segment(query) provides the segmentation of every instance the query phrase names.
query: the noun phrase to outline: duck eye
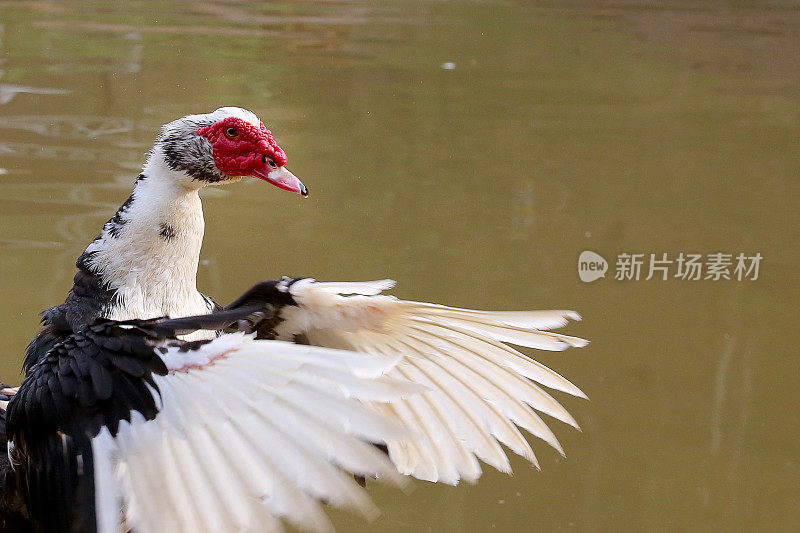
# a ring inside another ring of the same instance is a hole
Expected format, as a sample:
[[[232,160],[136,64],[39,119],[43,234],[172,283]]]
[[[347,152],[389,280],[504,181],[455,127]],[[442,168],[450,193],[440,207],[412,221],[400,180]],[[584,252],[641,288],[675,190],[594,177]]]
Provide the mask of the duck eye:
[[[277,169],[278,167],[276,163],[271,159],[267,158],[267,156],[263,156],[263,162],[269,166],[270,168]]]
[[[233,127],[228,127],[226,131],[226,135],[229,137],[237,137],[238,135],[238,131]]]

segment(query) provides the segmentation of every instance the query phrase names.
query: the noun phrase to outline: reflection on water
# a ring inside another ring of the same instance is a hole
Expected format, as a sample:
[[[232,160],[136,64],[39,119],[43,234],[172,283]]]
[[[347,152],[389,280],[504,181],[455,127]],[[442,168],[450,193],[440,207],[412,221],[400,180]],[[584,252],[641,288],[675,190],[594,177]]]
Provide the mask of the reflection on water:
[[[134,120],[126,117],[78,116],[62,115],[33,115],[31,116],[6,116],[0,117],[0,129],[18,129],[33,132],[40,135],[65,139],[70,138],[75,138],[83,140],[113,134],[132,132],[134,125]]]
[[[725,507],[726,512],[734,512],[737,507],[748,503],[740,501],[740,493],[739,480],[744,473],[742,469],[744,447],[746,443],[749,423],[753,390],[753,359],[755,352],[754,339],[748,336],[742,345],[742,329],[740,308],[736,293],[732,299],[730,316],[731,332],[723,335],[725,341],[716,367],[713,402],[711,408],[711,435],[708,458],[708,469],[709,481],[721,484],[723,490],[713,490],[709,482],[703,490],[704,506],[721,505]]]
[[[0,375],[12,381],[41,310],[63,300],[74,273],[73,261],[125,198],[160,125],[184,114],[233,104],[253,109],[268,123],[289,155],[290,167],[313,191],[306,201],[254,182],[204,192],[207,229],[199,275],[200,288],[225,302],[256,280],[288,274],[330,279],[397,278],[399,296],[483,308],[576,308],[586,319],[569,331],[594,340],[584,351],[536,355],[584,388],[592,402],[564,400],[584,431],[556,428],[568,460],[535,443],[544,470],[537,472],[516,461],[514,478],[488,471],[476,486],[440,487],[419,483],[405,496],[375,484],[369,490],[385,514],[373,525],[336,512],[337,526],[346,531],[474,531],[666,529],[793,529],[800,520],[797,392],[790,379],[798,370],[789,316],[796,306],[795,251],[784,234],[796,225],[800,20],[798,9],[780,4],[575,2],[547,5],[507,2],[346,2],[164,2],[0,3],[0,323],[5,324]],[[587,248],[610,258],[621,252],[760,252],[765,259],[757,282],[579,282],[575,259]]]
[[[23,86],[7,84],[0,84],[0,105],[9,103],[13,98],[19,94],[46,95],[61,94],[65,94],[67,91],[56,89],[37,87]]]

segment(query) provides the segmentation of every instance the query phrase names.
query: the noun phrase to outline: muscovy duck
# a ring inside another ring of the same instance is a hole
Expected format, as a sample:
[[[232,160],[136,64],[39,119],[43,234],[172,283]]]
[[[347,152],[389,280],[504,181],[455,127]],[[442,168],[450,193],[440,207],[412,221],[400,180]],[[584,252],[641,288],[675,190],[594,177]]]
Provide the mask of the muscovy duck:
[[[287,157],[263,123],[251,112],[236,107],[225,107],[208,114],[187,116],[164,125],[135,184],[133,192],[78,259],[74,285],[64,303],[43,312],[43,332],[30,344],[25,362],[27,368],[47,352],[57,340],[100,317],[119,320],[151,318],[163,316],[176,317],[207,313],[216,308],[214,302],[196,289],[196,275],[204,231],[204,222],[199,190],[208,185],[236,182],[247,176],[257,177],[284,189],[306,195],[308,190],[286,167]]]
[[[457,484],[460,480],[475,481],[481,474],[479,459],[507,473],[511,467],[501,443],[538,466],[534,453],[517,426],[542,439],[563,454],[560,444],[537,410],[576,427],[575,419],[539,385],[585,398],[584,394],[566,379],[508,345],[553,350],[584,346],[585,340],[548,331],[581,317],[571,311],[477,311],[402,300],[380,294],[394,285],[390,280],[358,283],[318,283],[312,279],[284,279],[276,285],[290,297],[290,303],[279,309],[265,327],[255,328],[258,337],[401,358],[386,374],[392,379],[413,381],[426,389],[401,402],[371,405],[382,415],[400,423],[408,432],[407,436],[386,439],[387,453],[399,472],[425,480]],[[164,126],[136,183],[133,193],[78,260],[75,282],[65,303],[45,312],[43,332],[31,343],[25,361],[30,372],[72,336],[99,319],[132,320],[200,315],[223,309],[196,290],[196,276],[204,224],[198,190],[207,185],[237,181],[244,176],[257,177],[289,191],[307,194],[305,186],[286,169],[287,156],[254,113],[228,106],[204,115],[189,115]],[[180,336],[183,341],[214,339],[217,333],[205,327]],[[243,303],[239,300],[225,309],[234,309]]]
[[[120,321],[99,319],[61,341],[30,369],[20,388],[4,390],[13,397],[7,403],[8,458],[13,466],[5,498],[23,504],[28,522],[18,513],[15,530],[109,532],[131,529],[140,532],[280,531],[278,516],[308,530],[323,531],[331,528],[319,500],[373,517],[378,512],[353,478],[343,474],[376,477],[402,486],[404,479],[377,445],[406,435],[401,425],[367,406],[396,401],[415,393],[420,386],[384,376],[401,358],[253,338],[252,332],[270,333],[281,309],[292,302],[285,282],[262,282],[246,293],[233,308],[191,318]],[[184,341],[177,336],[201,330],[224,333],[210,340]]]

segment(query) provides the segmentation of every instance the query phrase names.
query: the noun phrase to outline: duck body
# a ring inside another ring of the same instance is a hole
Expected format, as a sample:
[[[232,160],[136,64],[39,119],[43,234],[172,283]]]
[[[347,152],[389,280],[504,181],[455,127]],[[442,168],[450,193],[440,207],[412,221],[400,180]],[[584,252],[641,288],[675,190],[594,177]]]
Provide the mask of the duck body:
[[[163,178],[149,178],[144,173],[137,179],[135,191],[113,218],[107,222],[100,235],[77,260],[73,286],[64,303],[42,313],[43,330],[30,345],[26,353],[25,368],[30,367],[60,340],[99,318],[126,320],[135,318],[178,317],[211,312],[217,307],[213,300],[198,291],[195,282],[204,226],[201,203],[197,191],[173,191],[164,195]],[[157,207],[160,202],[169,205],[167,212],[159,213]]]
[[[136,180],[132,193],[76,262],[77,270],[73,285],[64,303],[43,312],[43,329],[27,350],[25,367],[29,368],[57,342],[98,318],[122,320],[186,316],[211,312],[216,306],[212,299],[197,291],[196,276],[205,227],[199,190],[210,184],[238,181],[239,176],[227,176],[209,169],[207,161],[211,156],[203,157],[203,138],[197,135],[196,130],[228,117],[236,117],[249,124],[258,120],[252,113],[236,108],[223,108],[207,115],[192,115],[166,125],[157,139],[145,165]],[[195,153],[195,158],[188,158],[187,153]]]
[[[381,476],[402,483],[388,459],[372,445],[399,433],[397,428],[366,409],[357,399],[392,400],[414,391],[404,383],[372,380],[397,362],[349,352],[252,339],[256,330],[268,336],[279,312],[294,301],[279,282],[263,282],[247,292],[233,308],[192,317],[119,321],[102,318],[66,337],[36,363],[6,405],[6,427],[12,484],[5,493],[17,503],[22,523],[36,531],[115,531],[132,526],[138,531],[212,531],[273,529],[272,511],[311,529],[325,529],[327,523],[315,500],[322,498],[371,510],[352,482],[338,476],[341,469],[362,476]],[[291,475],[284,480],[286,487],[273,487],[268,480],[286,475],[278,465],[261,467],[262,481],[248,477],[265,442],[234,435],[217,441],[209,434],[226,435],[234,426],[246,434],[273,435],[279,445],[282,425],[303,413],[292,401],[300,392],[324,401],[320,408],[332,410],[331,419],[306,421],[323,438],[310,433],[301,446],[293,444],[284,450],[288,462],[298,468],[310,463],[321,469],[322,479],[303,483]],[[179,335],[203,330],[222,333],[212,339],[189,341],[179,339]],[[191,501],[191,493],[217,484],[220,488],[198,496],[198,500],[214,498],[206,510]],[[232,513],[217,505],[234,491],[237,509]],[[285,404],[277,405],[269,400],[272,395],[284,396]],[[350,382],[339,384],[330,380],[331,372]],[[281,498],[294,499],[294,507],[285,508]],[[166,502],[174,504],[169,513],[158,507]],[[338,441],[342,453],[329,448]],[[362,425],[357,432],[350,429],[353,424]]]
[[[577,428],[577,421],[544,388],[585,398],[578,386],[511,346],[557,351],[586,345],[585,340],[549,331],[581,318],[573,311],[479,311],[398,299],[382,293],[394,286],[392,280],[321,283],[309,278],[289,278],[261,283],[224,308],[197,290],[196,277],[205,226],[199,192],[205,185],[235,182],[248,175],[304,196],[308,190],[286,167],[286,155],[260,120],[250,111],[228,107],[203,115],[189,115],[164,126],[128,198],[78,259],[73,286],[64,303],[43,312],[43,330],[29,345],[25,361],[26,377],[19,390],[9,389],[7,426],[11,477],[21,497],[8,490],[6,516],[29,516],[35,526],[52,531],[117,531],[127,522],[138,531],[280,530],[281,518],[310,530],[327,531],[328,523],[317,501],[350,507],[370,517],[375,510],[349,477],[344,483],[341,471],[400,482],[399,475],[448,484],[477,480],[482,473],[481,461],[509,474],[512,470],[504,446],[538,466],[536,455],[520,428],[541,439],[563,455],[564,451],[540,412]],[[66,502],[51,509],[50,501]]]

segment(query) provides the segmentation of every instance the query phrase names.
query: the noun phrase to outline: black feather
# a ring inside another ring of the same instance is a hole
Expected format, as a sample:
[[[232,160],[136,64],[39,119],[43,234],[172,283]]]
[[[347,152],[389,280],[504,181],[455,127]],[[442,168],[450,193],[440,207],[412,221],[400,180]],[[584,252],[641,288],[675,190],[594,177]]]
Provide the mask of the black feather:
[[[295,303],[284,287],[293,280],[259,283],[226,309],[195,317],[118,322],[97,318],[99,295],[104,289],[88,270],[88,258],[83,258],[73,291],[65,304],[46,313],[45,329],[29,347],[30,366],[18,393],[9,401],[6,420],[8,436],[15,444],[13,459],[19,466],[14,472],[15,485],[36,528],[43,531],[96,531],[93,440],[105,427],[112,437],[117,435],[121,420],[130,421],[133,412],[138,412],[148,421],[158,415],[156,396],[160,393],[153,375],[166,375],[168,370],[160,355],[165,344],[177,346],[183,351],[196,349],[207,341],[182,342],[175,336],[200,329],[274,332],[282,307]]]
[[[75,398],[77,391],[77,378],[71,374],[62,373],[58,373],[59,382],[62,388],[62,393],[65,399],[69,400],[73,400]]]
[[[116,368],[125,373],[135,377],[142,377],[145,373],[145,367],[133,357],[120,354],[111,354],[109,358],[111,362]]]
[[[107,337],[100,337],[98,340],[102,347],[112,352],[117,352],[122,350],[123,345],[123,341],[119,338],[115,336],[109,336]]]
[[[103,400],[110,398],[113,392],[112,375],[104,368],[98,362],[94,361],[91,367],[90,372],[91,378],[95,393],[98,399]]]

